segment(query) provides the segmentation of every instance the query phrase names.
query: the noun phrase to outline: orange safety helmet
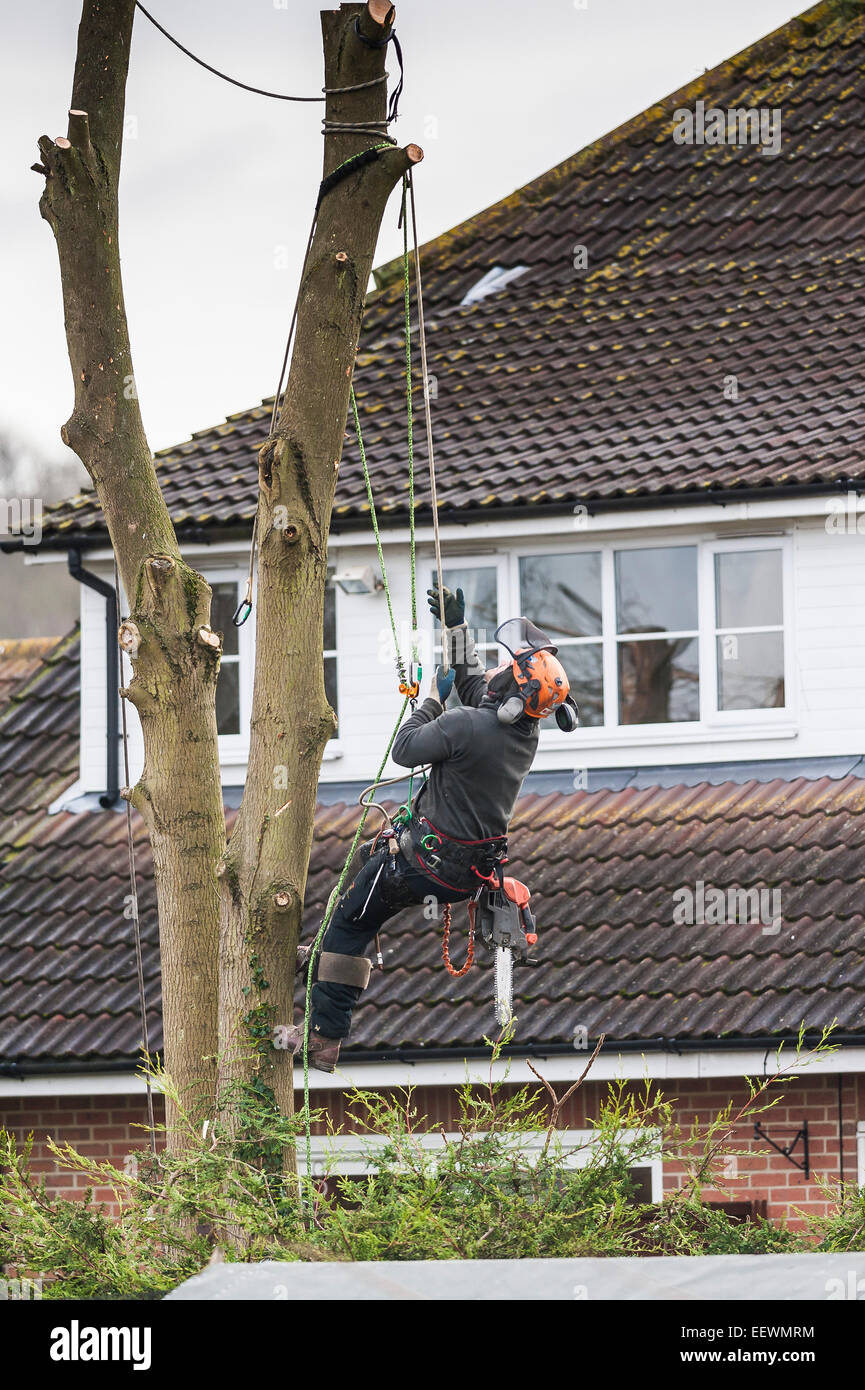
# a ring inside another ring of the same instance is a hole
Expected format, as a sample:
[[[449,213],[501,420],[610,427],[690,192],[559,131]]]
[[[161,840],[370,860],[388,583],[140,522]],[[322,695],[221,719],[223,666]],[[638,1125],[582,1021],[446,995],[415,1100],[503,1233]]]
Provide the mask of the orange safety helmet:
[[[504,622],[495,633],[497,639],[513,656],[511,669],[518,693],[503,701],[498,710],[499,719],[504,723],[512,723],[524,713],[540,720],[556,710],[557,721],[563,730],[570,731],[577,726],[578,712],[570,694],[569,680],[566,671],[557,658],[557,649],[546,635],[525,617]]]
[[[569,693],[569,682],[566,672],[554,653],[549,650],[528,650],[516,654],[513,664],[513,674],[521,695],[525,713],[534,718],[545,718],[558,706],[563,704]]]

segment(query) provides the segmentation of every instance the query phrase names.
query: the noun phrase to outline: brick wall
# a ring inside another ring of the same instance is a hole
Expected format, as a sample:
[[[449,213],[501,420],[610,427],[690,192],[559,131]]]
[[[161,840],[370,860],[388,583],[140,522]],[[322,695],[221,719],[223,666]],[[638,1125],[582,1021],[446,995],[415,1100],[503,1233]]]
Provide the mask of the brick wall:
[[[793,1208],[824,1214],[830,1206],[816,1179],[835,1181],[839,1176],[838,1081],[830,1076],[808,1078],[806,1071],[799,1080],[788,1082],[784,1099],[761,1119],[774,1141],[786,1146],[807,1116],[810,1134],[811,1179],[753,1135],[753,1121],[736,1126],[730,1146],[749,1151],[735,1161],[738,1177],[730,1179],[728,1192],[704,1191],[705,1200],[767,1200],[770,1219],[787,1218],[792,1226],[800,1225]],[[68,1142],[81,1152],[122,1166],[126,1155],[149,1144],[146,1132],[134,1126],[146,1123],[145,1098],[116,1096],[64,1097],[0,1099],[0,1125],[13,1131],[22,1143],[29,1131],[34,1132],[33,1173],[45,1178],[48,1191],[62,1197],[80,1197],[88,1182],[83,1175],[63,1172],[47,1148],[47,1137]],[[675,1104],[681,1125],[707,1121],[732,1099],[736,1108],[745,1102],[748,1093],[743,1080],[724,1079],[663,1083],[661,1089]],[[841,1087],[844,1175],[847,1181],[856,1181],[856,1121],[865,1120],[865,1076],[844,1076]],[[454,1088],[417,1087],[413,1104],[431,1127],[455,1128],[458,1111]],[[606,1095],[606,1083],[587,1083],[566,1106],[560,1121],[565,1128],[585,1129]],[[342,1093],[324,1092],[319,1100],[313,1092],[313,1107],[326,1104],[333,1125],[346,1124],[348,1108]],[[682,1185],[683,1168],[670,1160],[664,1162],[664,1189],[671,1192]],[[111,1205],[114,1196],[109,1188],[96,1188],[94,1197]],[[157,1122],[162,1118],[159,1097],[155,1097]],[[792,1156],[802,1161],[801,1139]]]
[[[47,1143],[49,1137],[58,1143],[67,1142],[82,1154],[109,1161],[122,1170],[127,1156],[136,1150],[149,1147],[149,1134],[134,1126],[148,1123],[144,1096],[108,1096],[0,1098],[0,1125],[14,1134],[20,1146],[32,1131],[34,1138],[30,1166],[34,1175],[45,1180],[47,1192],[58,1197],[79,1198],[88,1185],[86,1176],[60,1168]],[[94,1199],[114,1206],[114,1192],[109,1188],[94,1188]],[[161,1098],[154,1096],[155,1119],[158,1124],[164,1120]]]

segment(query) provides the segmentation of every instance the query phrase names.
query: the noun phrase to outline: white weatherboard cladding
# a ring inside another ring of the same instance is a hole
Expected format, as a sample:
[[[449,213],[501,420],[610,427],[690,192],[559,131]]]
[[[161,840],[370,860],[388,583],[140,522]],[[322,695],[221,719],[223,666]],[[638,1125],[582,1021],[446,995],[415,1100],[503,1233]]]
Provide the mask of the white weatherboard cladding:
[[[592,518],[590,531],[577,532],[569,517],[534,522],[529,514],[521,521],[446,528],[445,564],[494,564],[498,569],[500,616],[514,616],[518,610],[518,555],[526,550],[555,552],[600,544],[651,545],[703,541],[744,548],[781,544],[784,548],[788,667],[787,709],[718,719],[702,728],[685,724],[617,729],[586,728],[570,736],[545,730],[535,765],[538,772],[858,754],[865,729],[865,534],[827,531],[823,501],[811,501],[812,515],[743,515],[743,507],[730,507],[728,525],[719,507],[643,511],[639,528],[633,516]],[[339,731],[325,752],[322,782],[367,781],[373,777],[401,707],[384,593],[346,594],[337,590]],[[100,596],[82,586],[82,791],[101,791],[105,782],[104,606]],[[410,651],[408,538],[384,531],[385,555],[403,657]],[[432,630],[425,597],[432,569],[432,549],[424,531],[420,532],[417,587],[426,693],[432,675],[431,648]],[[188,558],[208,574],[236,572],[241,580],[246,562],[242,542],[221,547],[189,547]],[[330,562],[341,569],[368,565],[380,569],[372,537],[337,536],[331,543]],[[243,783],[245,763],[242,740],[222,758],[225,784]],[[141,766],[140,732],[135,711],[129,708],[133,778]],[[84,563],[105,578],[110,577],[110,567],[94,557]],[[711,558],[703,572],[704,597],[710,598]]]

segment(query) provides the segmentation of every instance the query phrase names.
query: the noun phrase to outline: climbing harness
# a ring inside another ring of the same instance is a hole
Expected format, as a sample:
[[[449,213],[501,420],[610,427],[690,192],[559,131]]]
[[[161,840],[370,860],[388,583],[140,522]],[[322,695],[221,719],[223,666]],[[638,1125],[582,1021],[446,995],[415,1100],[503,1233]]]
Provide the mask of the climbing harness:
[[[156,1155],[156,1135],[150,1070],[150,1056],[139,910],[137,887],[131,805],[127,797],[125,802],[129,879],[139,1001],[142,1035],[142,1050],[148,1060],[145,1075],[146,1101],[151,1152]],[[122,737],[125,786],[129,788],[130,778],[126,708],[122,669],[124,653],[121,647],[120,656],[121,685],[118,692],[121,705]],[[119,606],[120,585],[116,554],[114,558],[114,584]]]

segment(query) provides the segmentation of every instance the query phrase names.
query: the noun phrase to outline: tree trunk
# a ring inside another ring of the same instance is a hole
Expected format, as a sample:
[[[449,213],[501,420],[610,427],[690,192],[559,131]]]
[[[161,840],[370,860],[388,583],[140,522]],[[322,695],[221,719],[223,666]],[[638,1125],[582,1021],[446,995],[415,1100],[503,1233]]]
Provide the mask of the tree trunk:
[[[38,141],[46,182],[39,209],[54,231],[59,254],[67,341],[75,388],[74,411],[60,434],[87,467],[104,513],[132,614],[121,633],[134,670],[128,694],[141,716],[146,761],[138,786],[124,792],[144,817],[152,844],[159,913],[166,1067],[194,1114],[207,1106],[214,1090],[217,1029],[218,864],[225,842],[214,700],[221,645],[209,628],[211,590],[183,561],[157,479],[138,406],[123,297],[118,244],[118,193],[127,73],[134,8],[133,0],[84,0],[67,137]]]
[[[220,974],[220,1049],[225,1078],[253,1084],[288,1115],[294,1106],[291,1055],[273,1048],[273,1028],[292,1021],[295,957],[310,854],[320,760],[335,723],[324,692],[322,648],[328,535],[365,296],[382,215],[391,192],[409,166],[423,157],[417,146],[382,149],[378,158],[353,172],[324,196],[300,292],[295,346],[278,428],[259,453],[259,543],[255,679],[247,783],[221,873]],[[326,86],[332,88],[370,82],[383,74],[386,49],[363,44],[354,27],[376,43],[390,33],[393,8],[370,0],[370,5],[348,4],[322,15]],[[329,122],[381,123],[386,113],[386,85],[383,81],[349,94],[327,96],[326,117]],[[348,158],[381,142],[373,133],[327,133],[324,142],[325,176]]]

